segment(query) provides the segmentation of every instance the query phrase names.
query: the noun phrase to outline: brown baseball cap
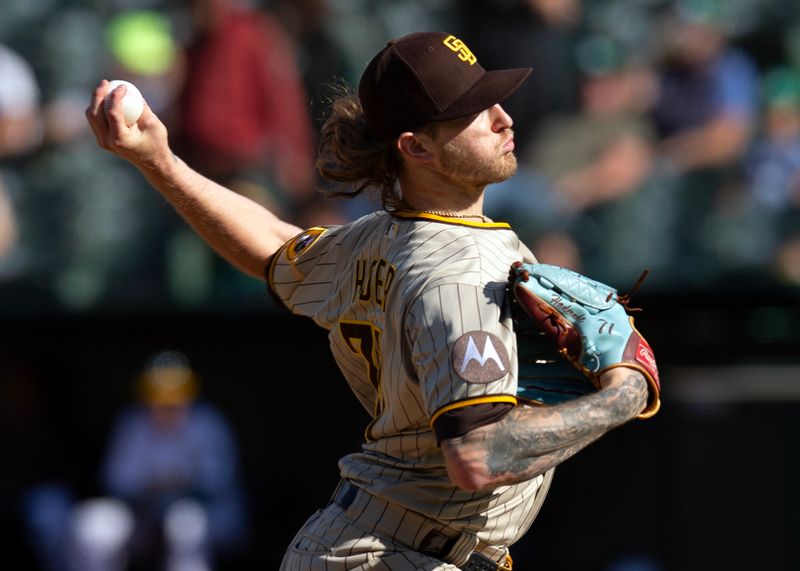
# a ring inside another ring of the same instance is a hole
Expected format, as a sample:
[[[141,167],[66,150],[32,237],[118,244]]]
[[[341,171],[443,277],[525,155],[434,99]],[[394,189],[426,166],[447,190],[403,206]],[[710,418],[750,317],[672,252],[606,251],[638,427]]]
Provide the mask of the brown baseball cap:
[[[370,133],[376,140],[387,141],[406,131],[412,131],[430,122],[452,119],[478,113],[505,99],[519,87],[531,72],[531,68],[521,68],[486,71],[477,61],[476,57],[461,39],[444,32],[421,32],[410,34],[388,42],[386,47],[375,56],[364,71],[359,84],[359,97]]]

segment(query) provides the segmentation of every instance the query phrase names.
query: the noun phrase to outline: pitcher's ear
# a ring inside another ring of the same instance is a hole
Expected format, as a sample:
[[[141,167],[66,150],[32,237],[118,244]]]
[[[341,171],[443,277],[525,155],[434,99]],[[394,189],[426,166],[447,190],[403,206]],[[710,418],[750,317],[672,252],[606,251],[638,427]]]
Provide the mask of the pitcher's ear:
[[[422,133],[404,132],[398,136],[395,143],[398,150],[408,160],[423,162],[430,162],[433,158],[433,154],[430,150],[433,141]]]

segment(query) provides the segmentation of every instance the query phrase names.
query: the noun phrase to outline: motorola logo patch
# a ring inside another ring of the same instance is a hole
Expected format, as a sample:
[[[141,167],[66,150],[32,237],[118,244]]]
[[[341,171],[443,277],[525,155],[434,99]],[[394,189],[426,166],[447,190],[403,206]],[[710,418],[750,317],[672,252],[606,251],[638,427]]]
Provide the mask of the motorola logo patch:
[[[452,353],[452,366],[457,375],[466,381],[471,383],[486,384],[503,378],[509,371],[509,359],[507,350],[501,340],[495,335],[481,331],[472,331],[465,334],[456,341]]]

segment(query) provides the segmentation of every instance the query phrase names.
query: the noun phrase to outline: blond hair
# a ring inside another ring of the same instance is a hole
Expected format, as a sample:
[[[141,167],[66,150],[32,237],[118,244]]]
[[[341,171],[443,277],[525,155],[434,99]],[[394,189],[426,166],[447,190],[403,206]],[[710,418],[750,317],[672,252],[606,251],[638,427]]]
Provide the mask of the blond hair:
[[[370,188],[377,188],[380,192],[384,208],[388,210],[405,207],[396,188],[402,164],[391,142],[380,142],[371,137],[367,128],[361,103],[351,88],[341,83],[331,86],[334,96],[332,100],[330,113],[321,129],[316,167],[322,177],[326,180],[349,185],[343,188],[339,185],[319,189],[328,196],[355,197]]]

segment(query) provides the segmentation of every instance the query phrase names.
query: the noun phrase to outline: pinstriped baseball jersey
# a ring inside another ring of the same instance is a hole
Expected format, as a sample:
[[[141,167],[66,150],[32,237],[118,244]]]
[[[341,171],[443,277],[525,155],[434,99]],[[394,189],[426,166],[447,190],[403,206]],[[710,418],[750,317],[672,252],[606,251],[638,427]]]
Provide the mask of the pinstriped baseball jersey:
[[[474,533],[488,545],[510,545],[528,529],[543,498],[538,496],[544,477],[490,491],[466,492],[451,483],[431,424],[445,412],[479,403],[516,403],[517,364],[516,339],[505,301],[509,265],[518,260],[534,261],[531,253],[505,223],[478,223],[424,213],[374,213],[345,226],[309,229],[285,244],[269,263],[268,278],[270,289],[294,313],[307,316],[329,331],[330,346],[335,359],[349,385],[371,417],[361,452],[345,456],[340,462],[341,475],[376,496],[438,520],[454,528]]]

